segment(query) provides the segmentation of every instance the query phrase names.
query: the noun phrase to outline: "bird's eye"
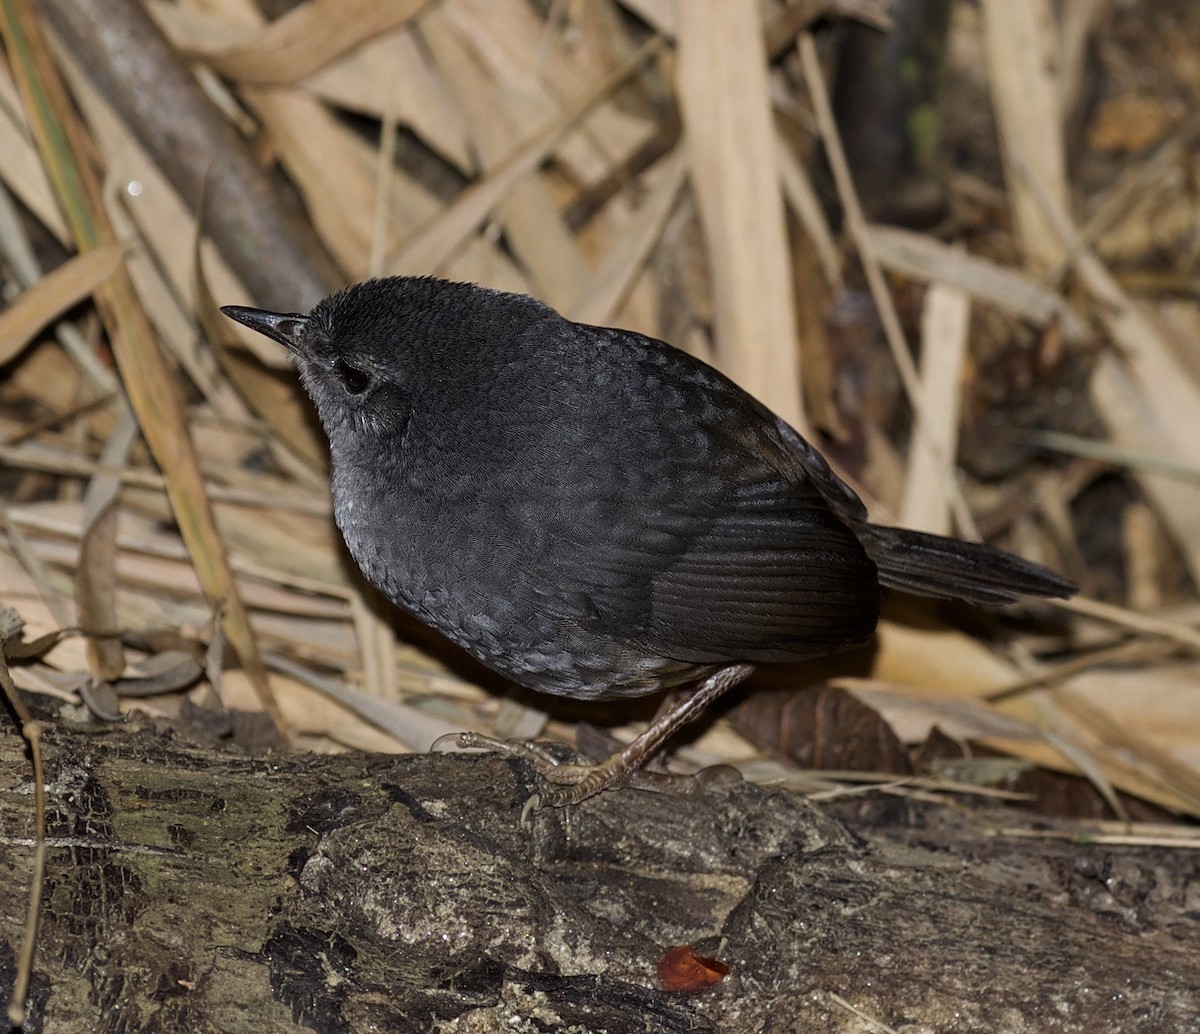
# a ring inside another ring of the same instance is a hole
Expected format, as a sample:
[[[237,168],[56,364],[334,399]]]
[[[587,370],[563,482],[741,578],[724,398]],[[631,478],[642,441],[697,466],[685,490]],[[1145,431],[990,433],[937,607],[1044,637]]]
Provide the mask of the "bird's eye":
[[[362,394],[371,384],[371,376],[365,371],[340,358],[334,362],[334,369],[349,394],[355,395]]]

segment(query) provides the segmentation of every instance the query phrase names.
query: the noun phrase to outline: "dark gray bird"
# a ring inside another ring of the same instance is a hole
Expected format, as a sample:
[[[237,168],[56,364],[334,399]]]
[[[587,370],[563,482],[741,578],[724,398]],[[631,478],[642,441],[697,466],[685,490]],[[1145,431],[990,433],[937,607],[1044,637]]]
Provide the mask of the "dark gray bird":
[[[364,282],[328,297],[305,316],[228,305],[223,313],[289,348],[330,440],[335,519],[363,575],[394,602],[503,675],[532,690],[585,700],[633,696],[693,685],[631,745],[598,766],[555,766],[542,756],[538,769],[560,787],[541,796],[542,804],[571,804],[625,779],[677,729],[759,664],[815,657],[865,642],[877,626],[882,585],[925,596],[1001,605],[1023,596],[1066,597],[1075,586],[1047,569],[990,546],[871,524],[861,500],[798,433],[709,365],[662,342],[632,332],[573,323],[533,298],[430,278],[399,277]]]

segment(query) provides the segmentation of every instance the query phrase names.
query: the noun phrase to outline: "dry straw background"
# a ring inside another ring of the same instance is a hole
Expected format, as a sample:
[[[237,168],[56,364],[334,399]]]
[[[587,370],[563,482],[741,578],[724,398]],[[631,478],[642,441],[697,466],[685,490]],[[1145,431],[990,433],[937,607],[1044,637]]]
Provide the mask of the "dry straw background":
[[[1114,788],[1191,818],[1200,816],[1200,290],[1197,34],[1188,0],[960,0],[951,4],[943,140],[932,161],[946,216],[918,231],[878,222],[879,197],[858,197],[828,96],[838,36],[849,19],[887,31],[892,6],[880,0],[424,0],[311,0],[265,14],[250,0],[1,0],[6,58],[0,65],[0,599],[24,620],[24,641],[5,645],[15,683],[69,721],[266,709],[297,748],[410,751],[458,729],[570,736],[528,697],[513,697],[379,608],[350,569],[331,523],[323,446],[280,355],[213,318],[213,301],[303,310],[330,288],[375,274],[432,273],[537,295],[572,317],[660,335],[716,363],[807,433],[822,433],[878,518],[993,540],[1069,572],[1085,595],[998,635],[888,617],[869,670],[837,683],[878,712],[905,744],[921,744],[932,730],[1091,780],[1123,815]],[[979,401],[1005,364],[1025,364],[1025,393],[1057,399],[1056,419],[1028,422],[1018,406],[1007,428],[1043,434],[1021,463],[988,477],[955,463],[963,443],[1006,433],[982,418]],[[721,720],[682,754],[686,762],[740,761],[756,779],[798,778]],[[76,626],[121,636],[39,638]],[[833,317],[849,307],[868,329],[855,335]],[[997,161],[963,158],[964,138]],[[831,774],[800,781],[807,788],[839,785]],[[150,43],[148,16],[170,46]]]

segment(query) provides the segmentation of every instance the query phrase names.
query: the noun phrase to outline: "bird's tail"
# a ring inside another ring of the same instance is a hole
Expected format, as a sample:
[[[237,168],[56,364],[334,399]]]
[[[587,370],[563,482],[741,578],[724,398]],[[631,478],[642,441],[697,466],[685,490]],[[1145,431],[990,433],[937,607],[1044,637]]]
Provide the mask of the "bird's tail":
[[[1074,584],[1047,568],[995,547],[911,530],[869,524],[858,529],[864,547],[878,568],[880,584],[922,596],[989,604],[1011,603],[1022,597],[1068,598],[1078,590]]]

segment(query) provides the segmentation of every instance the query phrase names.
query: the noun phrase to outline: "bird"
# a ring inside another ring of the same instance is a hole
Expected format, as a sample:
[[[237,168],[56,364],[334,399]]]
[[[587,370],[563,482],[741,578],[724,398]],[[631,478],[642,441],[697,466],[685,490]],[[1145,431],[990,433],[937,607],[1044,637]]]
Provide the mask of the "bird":
[[[612,700],[668,691],[666,704],[643,734],[598,764],[566,764],[537,747],[463,733],[459,745],[496,747],[527,755],[549,785],[529,801],[536,807],[573,805],[602,790],[626,784],[667,739],[762,664],[805,660],[869,642],[879,621],[882,589],[985,605],[1007,604],[1024,597],[1069,597],[1076,586],[1047,568],[986,544],[871,523],[864,503],[802,435],[712,366],[667,343],[636,332],[573,322],[533,297],[427,276],[370,279],[331,294],[305,314],[229,305],[222,313],[286,347],[329,440],[334,517],[350,553],[367,580],[398,606],[504,677],[533,691],[579,700]]]

